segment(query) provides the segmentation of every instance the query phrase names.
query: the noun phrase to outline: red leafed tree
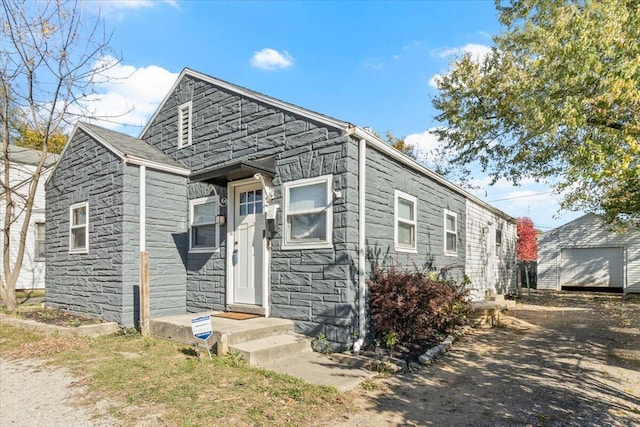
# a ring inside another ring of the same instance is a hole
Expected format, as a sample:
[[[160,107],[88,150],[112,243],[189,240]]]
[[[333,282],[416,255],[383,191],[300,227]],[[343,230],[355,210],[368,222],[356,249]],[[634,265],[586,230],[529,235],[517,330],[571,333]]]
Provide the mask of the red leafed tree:
[[[518,239],[516,245],[516,250],[517,260],[522,261],[529,261],[536,260],[538,251],[536,238],[537,234],[536,230],[535,230],[533,221],[527,217],[518,218],[517,227],[517,231]]]

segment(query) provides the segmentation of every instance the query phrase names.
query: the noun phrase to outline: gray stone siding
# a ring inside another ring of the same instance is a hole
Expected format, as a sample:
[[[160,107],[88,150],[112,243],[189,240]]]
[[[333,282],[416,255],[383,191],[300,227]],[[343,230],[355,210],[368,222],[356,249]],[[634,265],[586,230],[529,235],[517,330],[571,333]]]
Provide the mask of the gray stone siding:
[[[114,155],[87,135],[80,131],[71,142],[46,188],[46,288],[46,304],[52,307],[122,323],[123,287],[123,272],[128,261],[124,259],[122,248],[124,241],[123,204],[124,164]],[[89,234],[89,251],[84,254],[69,254],[69,233],[70,205],[80,202],[88,202]]]
[[[218,250],[208,253],[188,253],[188,232],[185,241],[185,252],[187,276],[186,298],[187,310],[191,312],[197,312],[205,310],[217,310],[224,311],[226,302],[225,297],[226,293],[225,270],[226,242],[227,226],[219,226],[219,245]],[[188,199],[191,200],[206,197],[210,197],[219,194],[221,198],[226,198],[226,187],[222,187],[204,183],[189,183],[188,188]],[[226,207],[221,207],[220,214],[226,215]]]
[[[179,176],[146,168],[146,249],[149,255],[150,313],[152,318],[182,314],[186,313],[186,272],[183,260],[187,246],[187,185],[185,177]]]
[[[313,155],[284,157],[285,151],[278,164],[278,174],[273,183],[276,191],[275,203],[282,206],[282,183],[327,174],[333,174],[333,190],[341,192],[341,197],[334,198],[333,209],[333,249],[322,249],[282,250],[283,216],[279,216],[279,235],[273,242],[271,270],[272,312],[274,316],[296,320],[296,328],[301,332],[311,336],[322,334],[330,341],[338,343],[343,347],[355,341],[358,328],[357,304],[358,298],[357,272],[358,216],[357,143],[348,136],[338,141],[315,142],[309,145],[309,153],[313,147]],[[323,166],[314,170],[314,163],[319,163]]]
[[[273,241],[271,269],[271,316],[295,319],[297,331],[313,336],[323,333],[331,341],[346,344],[353,340],[352,332],[357,329],[356,313],[357,289],[355,280],[357,263],[357,145],[344,132],[222,89],[187,76],[170,96],[141,138],[195,172],[233,161],[275,157],[277,173],[273,181],[276,196],[272,203],[282,205],[281,183],[304,178],[333,174],[333,190],[342,191],[343,197],[334,202],[334,248],[318,250],[281,250],[281,236],[283,228],[281,210],[279,216],[279,231]],[[211,254],[187,254],[187,311],[224,308],[226,287],[225,270],[226,230],[222,226],[220,250]],[[178,149],[178,105],[192,101],[192,145]],[[203,197],[212,193],[204,184],[190,183],[188,199]]]
[[[398,265],[413,271],[415,267],[421,270],[438,272],[447,278],[459,281],[463,279],[465,260],[466,205],[464,196],[450,190],[416,171],[412,170],[372,148],[367,148],[366,189],[366,217],[365,224],[367,269],[369,273],[375,263],[382,268]],[[417,253],[396,252],[394,240],[394,217],[395,190],[401,191],[417,198]],[[444,209],[457,213],[457,256],[444,255]]]

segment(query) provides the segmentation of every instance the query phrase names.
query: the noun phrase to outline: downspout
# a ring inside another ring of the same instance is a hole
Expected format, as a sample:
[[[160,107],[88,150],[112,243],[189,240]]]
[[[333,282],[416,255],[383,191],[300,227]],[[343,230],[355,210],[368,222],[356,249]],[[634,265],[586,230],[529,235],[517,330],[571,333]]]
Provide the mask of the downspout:
[[[365,174],[366,172],[366,140],[362,137],[359,141],[358,167],[359,187],[359,224],[358,259],[359,313],[359,338],[353,343],[353,350],[356,355],[364,344],[366,333],[366,291],[365,268],[365,246],[366,240],[365,236],[366,184]]]
[[[139,234],[139,238],[140,252],[146,251],[146,167],[142,165],[139,168]]]

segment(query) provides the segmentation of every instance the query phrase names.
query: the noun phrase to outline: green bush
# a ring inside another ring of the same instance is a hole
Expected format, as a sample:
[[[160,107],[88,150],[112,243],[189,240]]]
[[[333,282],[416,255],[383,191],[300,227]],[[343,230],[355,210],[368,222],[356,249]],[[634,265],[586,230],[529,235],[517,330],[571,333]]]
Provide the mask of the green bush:
[[[418,271],[408,272],[392,266],[388,271],[377,268],[368,282],[369,290],[371,319],[375,333],[379,336],[396,336],[399,342],[412,343],[427,340],[434,340],[438,334],[445,333],[455,327],[464,324],[471,307],[467,290],[453,281],[440,279]]]

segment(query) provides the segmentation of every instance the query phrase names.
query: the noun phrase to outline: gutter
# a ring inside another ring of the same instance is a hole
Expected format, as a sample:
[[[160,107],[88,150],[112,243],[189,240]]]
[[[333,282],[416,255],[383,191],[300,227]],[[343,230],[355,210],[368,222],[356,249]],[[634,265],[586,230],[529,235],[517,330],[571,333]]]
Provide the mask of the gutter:
[[[365,223],[366,217],[365,213],[366,205],[366,140],[363,138],[359,140],[358,170],[359,188],[358,210],[359,214],[358,249],[358,290],[359,300],[358,307],[359,329],[359,338],[353,343],[353,351],[357,354],[364,343],[366,335],[366,289],[365,266],[365,246],[366,242],[365,227]]]
[[[420,164],[408,156],[400,152],[368,132],[356,126],[351,125],[349,129],[348,133],[359,139],[364,139],[368,145],[395,160],[411,168],[432,179],[438,183],[461,195],[467,199],[476,203],[488,210],[513,223],[517,223],[516,219],[475,196],[466,190]]]

